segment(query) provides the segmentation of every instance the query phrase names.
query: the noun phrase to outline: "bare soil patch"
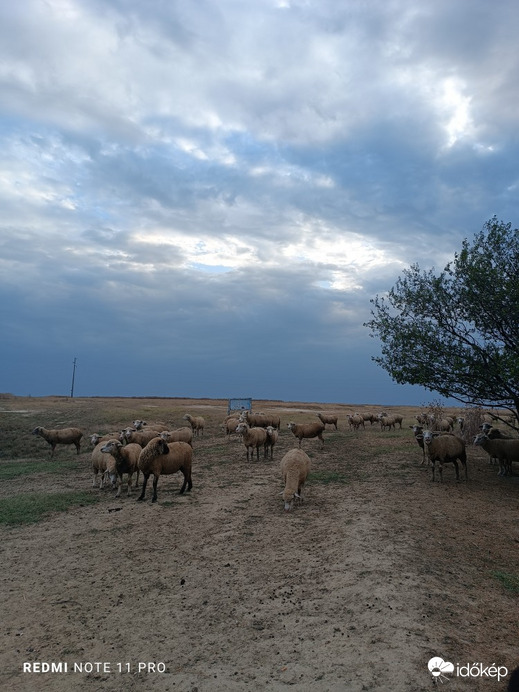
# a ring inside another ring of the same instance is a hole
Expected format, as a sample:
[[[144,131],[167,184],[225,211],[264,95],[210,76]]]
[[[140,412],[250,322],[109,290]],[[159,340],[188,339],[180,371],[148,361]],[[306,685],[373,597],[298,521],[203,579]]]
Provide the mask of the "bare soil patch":
[[[478,662],[513,668],[519,664],[518,595],[505,580],[519,575],[518,477],[498,478],[483,449],[468,447],[469,481],[456,483],[452,467],[445,470],[443,484],[431,482],[431,469],[421,464],[421,453],[408,427],[416,411],[399,406],[406,419],[402,430],[383,432],[375,424],[357,432],[348,429],[345,414],[364,407],[260,401],[258,409],[281,413],[282,428],[273,459],[247,463],[242,441],[226,437],[219,426],[227,412],[224,400],[59,400],[3,400],[1,409],[34,412],[20,414],[18,431],[59,421],[79,425],[89,433],[125,426],[135,418],[167,421],[180,428],[183,414],[195,409],[207,419],[205,435],[194,442],[193,490],[179,496],[180,476],[160,478],[157,502],[136,503],[137,491],[115,500],[112,489],[91,488],[90,451],[86,442],[77,458],[72,448],[57,448],[56,458],[64,461],[64,473],[45,473],[48,450],[41,438],[25,439],[32,452],[25,458],[41,460],[41,471],[7,481],[0,486],[0,499],[20,493],[86,490],[102,497],[99,503],[53,514],[34,525],[2,528],[0,684],[11,691],[142,690],[197,692],[257,690],[364,691],[417,692],[435,687],[426,665],[433,655],[463,666]],[[304,503],[289,513],[283,512],[279,463],[284,452],[296,445],[286,422],[313,420],[320,409],[339,413],[339,431],[327,427],[323,452],[316,439],[302,442],[314,465]],[[450,675],[445,689],[504,691],[507,683],[486,677],[464,679]],[[0,465],[16,460],[12,438],[16,431],[11,414],[7,425],[1,417],[3,447]],[[67,673],[23,673],[23,663],[67,663]]]

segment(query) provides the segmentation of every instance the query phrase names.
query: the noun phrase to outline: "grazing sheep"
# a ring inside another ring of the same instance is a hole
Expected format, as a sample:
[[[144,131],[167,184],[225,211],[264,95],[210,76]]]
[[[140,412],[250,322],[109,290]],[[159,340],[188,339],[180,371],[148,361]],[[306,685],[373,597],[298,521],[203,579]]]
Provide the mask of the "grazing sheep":
[[[189,422],[193,431],[194,435],[198,437],[199,435],[204,433],[205,421],[203,417],[194,417],[189,414],[185,414],[182,419]]]
[[[338,416],[334,414],[318,413],[316,414],[323,424],[326,426],[327,425],[325,424],[334,425],[336,430],[338,429]]]
[[[277,429],[272,426],[268,426],[265,430],[266,430],[267,436],[266,441],[264,447],[264,453],[265,457],[269,457],[269,449],[270,451],[270,459],[273,459],[273,449],[278,440],[279,432]]]
[[[167,442],[169,443],[171,442],[180,441],[185,442],[191,446],[192,446],[193,432],[191,428],[186,427],[182,427],[171,431],[165,430],[159,433],[159,436]]]
[[[443,482],[443,464],[448,463],[453,463],[455,468],[456,478],[459,481],[459,470],[457,460],[459,459],[465,471],[465,479],[468,480],[467,469],[465,444],[463,440],[452,434],[440,435],[434,436],[433,431],[425,430],[423,433],[423,439],[427,452],[429,458],[432,464],[432,480],[435,481],[435,463],[439,463],[440,482]]]
[[[254,451],[255,447],[257,459],[259,462],[259,449],[261,445],[265,448],[267,440],[267,433],[265,428],[255,427],[250,427],[246,422],[240,422],[236,429],[236,433],[241,434],[243,442],[246,448],[247,456],[247,461],[249,461],[249,449],[250,451],[250,461],[253,461]]]
[[[294,422],[289,422],[287,426],[299,441],[299,447],[301,447],[301,443],[303,438],[309,439],[317,437],[321,442],[321,450],[324,446],[324,441],[322,434],[325,428],[324,424],[321,422],[298,424]]]
[[[154,476],[152,502],[157,502],[157,484],[160,476],[173,474],[179,471],[183,474],[184,479],[180,494],[186,490],[190,491],[192,487],[191,473],[192,469],[192,447],[183,441],[168,443],[159,437],[151,440],[141,451],[138,461],[138,468],[144,475],[142,490],[137,501],[144,501],[148,479],[151,474]]]
[[[356,413],[352,415],[347,413],[347,417],[349,422],[350,428],[353,428],[356,432],[360,426],[365,427],[364,418],[360,414]]]
[[[474,444],[481,447],[489,454],[491,458],[497,458],[499,465],[498,475],[513,475],[512,463],[519,460],[519,439],[499,438],[491,439],[486,433],[479,433],[474,440]]]
[[[284,455],[281,461],[280,466],[282,476],[285,483],[285,487],[281,494],[283,497],[285,511],[291,511],[295,497],[303,503],[303,488],[309,472],[310,466],[310,459],[306,453],[301,449],[292,449]]]
[[[114,466],[116,463],[114,458],[102,452],[102,449],[106,443],[104,442],[99,442],[92,451],[91,460],[93,475],[92,487],[96,487],[98,474],[101,473],[99,484],[99,488],[103,490],[106,471],[109,463]],[[111,477],[111,484],[113,488],[115,485],[115,478]]]
[[[74,443],[79,456],[81,440],[83,433],[80,429],[76,428],[52,429],[47,429],[38,425],[32,432],[32,434],[40,436],[50,444],[51,448],[51,458],[54,454],[55,449],[58,444],[68,445]]]
[[[145,447],[150,441],[159,435],[159,432],[152,430],[137,430],[133,428],[127,428],[123,430],[119,439],[123,442],[139,444],[141,447]]]
[[[138,461],[142,448],[139,444],[131,443],[125,446],[117,439],[113,439],[101,445],[100,451],[108,456],[106,464],[106,472],[110,477],[113,484],[116,477],[118,489],[115,497],[120,497],[122,482],[123,473],[127,473],[127,495],[130,496],[131,492],[131,486],[133,474],[137,472],[136,487],[138,484],[138,478],[139,474]]]

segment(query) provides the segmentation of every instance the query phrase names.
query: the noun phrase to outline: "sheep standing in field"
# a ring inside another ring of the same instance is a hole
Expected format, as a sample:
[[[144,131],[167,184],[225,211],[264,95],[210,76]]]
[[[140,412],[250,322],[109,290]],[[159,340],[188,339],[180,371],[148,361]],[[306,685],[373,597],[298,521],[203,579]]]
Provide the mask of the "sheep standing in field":
[[[383,412],[378,415],[378,418],[381,424],[381,428],[387,427],[390,428],[392,427],[396,429],[396,424],[398,424],[400,429],[402,429],[403,417],[401,414],[393,413],[389,415],[385,412]],[[383,421],[385,419],[389,419],[392,421],[392,425],[384,426]]]
[[[425,447],[423,439],[423,427],[420,425],[414,425],[410,426],[413,431],[413,433],[418,444],[422,451],[422,466],[426,460],[426,456]]]
[[[435,466],[437,461],[439,465],[440,482],[443,482],[443,464],[448,463],[453,463],[455,468],[456,478],[459,481],[459,469],[457,461],[459,459],[465,471],[465,480],[468,480],[465,443],[459,438],[452,434],[448,434],[435,436],[432,431],[426,430],[423,433],[423,439],[428,456],[432,464],[432,480],[435,481]]]
[[[317,438],[321,441],[321,450],[324,446],[324,440],[322,436],[325,427],[323,423],[321,422],[298,424],[294,422],[289,422],[287,426],[299,441],[299,447],[301,447],[302,438],[308,439]]]
[[[51,458],[54,454],[55,448],[59,444],[67,445],[74,444],[78,455],[80,454],[80,446],[83,433],[80,429],[76,428],[52,429],[47,429],[38,425],[32,432],[32,434],[40,436],[50,444],[51,448]]]
[[[134,443],[139,445],[142,447],[146,446],[147,443],[156,437],[158,437],[160,433],[156,431],[152,430],[137,430],[134,428],[127,428],[123,430],[120,436],[120,441],[128,443]]]
[[[386,429],[391,430],[391,428],[395,429],[396,423],[397,422],[393,416],[389,416],[386,414],[379,414],[379,418],[381,430],[385,430]]]
[[[360,414],[356,413],[354,414],[347,414],[348,419],[350,428],[353,428],[356,432],[361,426],[365,429],[365,425],[364,418]]]
[[[164,430],[158,435],[167,442],[169,443],[171,442],[180,441],[185,442],[191,446],[192,446],[193,432],[191,428],[186,427],[182,427],[172,431]]]
[[[243,422],[237,426],[236,431],[237,434],[241,434],[243,442],[246,448],[247,457],[247,461],[249,461],[249,449],[250,451],[250,461],[253,461],[254,453],[254,449],[256,449],[257,460],[259,461],[259,449],[261,446],[265,449],[267,438],[267,433],[265,428],[255,427],[251,428],[247,423]]]
[[[194,417],[189,414],[185,414],[182,419],[188,421],[191,426],[194,435],[198,437],[204,433],[205,422],[204,418],[200,416]]]
[[[285,483],[285,487],[281,494],[283,497],[285,511],[291,511],[295,497],[303,503],[303,488],[310,469],[310,459],[306,453],[301,449],[292,449],[283,456],[280,465],[282,477]]]
[[[267,436],[266,441],[264,447],[265,457],[269,457],[269,450],[270,452],[270,459],[273,459],[273,449],[278,439],[279,433],[277,429],[272,426],[268,426],[265,430],[266,430]]]
[[[323,424],[324,425],[334,425],[335,429],[338,430],[338,417],[336,414],[324,413],[321,412],[316,414]]]
[[[141,451],[138,462],[138,467],[144,477],[142,491],[137,501],[144,501],[146,489],[149,476],[154,474],[152,503],[157,501],[157,484],[160,476],[173,474],[179,471],[183,474],[184,480],[179,494],[183,494],[185,490],[190,491],[192,487],[191,473],[192,469],[192,447],[184,442],[178,442],[168,443],[159,437],[150,441]]]
[[[107,454],[101,451],[106,443],[104,442],[99,442],[92,451],[91,462],[93,474],[92,487],[96,487],[98,474],[100,473],[99,489],[103,489],[104,485],[105,476],[108,464],[115,468],[116,463],[115,459]],[[115,486],[115,480],[112,476],[111,481],[112,488]]]
[[[240,416],[240,422],[246,422],[251,427],[260,427],[267,428],[269,425],[279,430],[281,425],[280,417],[275,415],[269,415],[262,413],[252,413],[248,411],[244,411]]]
[[[238,425],[241,423],[240,418],[235,416],[228,416],[223,423],[222,426],[228,439],[230,439],[230,435],[236,434]]]
[[[481,447],[489,454],[491,458],[497,458],[499,465],[498,475],[512,475],[512,462],[519,462],[519,439],[499,438],[491,439],[488,434],[479,433],[474,440],[474,444]]]
[[[114,439],[102,444],[100,451],[108,456],[106,464],[106,471],[112,481],[112,486],[116,477],[118,489],[115,497],[119,497],[121,492],[123,474],[127,473],[127,495],[130,496],[133,473],[137,474],[135,486],[137,486],[139,473],[138,464],[138,460],[143,447],[134,443],[130,443],[125,446],[118,440]]]

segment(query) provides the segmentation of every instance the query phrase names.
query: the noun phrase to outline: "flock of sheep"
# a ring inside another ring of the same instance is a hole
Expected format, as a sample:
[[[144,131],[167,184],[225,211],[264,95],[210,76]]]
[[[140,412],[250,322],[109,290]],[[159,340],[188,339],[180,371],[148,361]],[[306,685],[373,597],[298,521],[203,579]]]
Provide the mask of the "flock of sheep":
[[[120,495],[125,473],[127,477],[127,494],[130,495],[134,474],[138,485],[139,473],[143,474],[143,484],[138,500],[144,501],[149,477],[153,476],[152,503],[157,501],[157,486],[160,476],[180,472],[184,478],[180,493],[191,490],[192,486],[193,437],[203,437],[205,424],[204,417],[185,414],[183,418],[188,425],[171,431],[166,424],[149,424],[136,419],[130,427],[103,435],[91,435],[92,453],[93,487],[97,486],[98,475],[100,489],[108,477],[113,488],[117,484],[116,498]],[[449,462],[454,465],[457,480],[459,480],[459,460],[467,480],[467,456],[465,441],[453,431],[456,425],[463,431],[463,419],[446,416],[440,419],[420,413],[416,417],[418,424],[410,426],[422,451],[422,464],[428,459],[432,466],[432,481],[438,465],[440,481],[443,481],[443,466]],[[310,459],[301,447],[303,439],[318,439],[322,450],[324,443],[323,433],[328,424],[338,430],[338,417],[333,414],[317,413],[318,421],[306,423],[288,422],[287,427],[298,441],[298,446],[288,451],[281,460],[280,467],[285,487],[282,493],[285,511],[292,509],[295,500],[303,501],[303,490],[310,468]],[[221,426],[227,435],[240,435],[246,450],[247,461],[258,460],[263,447],[263,457],[272,459],[281,426],[280,417],[245,410],[227,416]],[[474,444],[482,447],[499,466],[499,475],[512,474],[512,463],[519,460],[519,438],[509,438],[490,423],[484,423],[474,440]],[[350,428],[356,431],[369,425],[378,424],[383,431],[402,427],[403,415],[378,413],[357,413],[345,416]],[[58,444],[74,445],[79,455],[83,431],[78,428],[70,428],[49,430],[40,426],[31,431],[50,443],[52,456]]]

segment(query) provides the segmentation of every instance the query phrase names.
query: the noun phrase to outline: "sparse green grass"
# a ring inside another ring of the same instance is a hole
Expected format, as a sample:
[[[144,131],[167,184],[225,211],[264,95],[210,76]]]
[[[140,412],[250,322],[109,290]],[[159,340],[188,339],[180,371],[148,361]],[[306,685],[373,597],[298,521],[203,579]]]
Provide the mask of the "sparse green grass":
[[[72,507],[92,504],[98,501],[99,497],[86,492],[68,492],[66,493],[52,494],[38,493],[22,494],[0,499],[0,523],[11,526],[38,522],[51,512],[65,511]]]
[[[497,570],[492,572],[492,576],[500,582],[505,589],[515,594],[519,594],[519,575],[512,574]]]
[[[50,473],[48,474],[62,473],[76,468],[76,461],[70,461],[66,462],[60,461],[52,461],[48,462],[34,461],[28,461],[26,462],[7,462],[0,464],[0,480],[10,480],[21,476],[30,475],[36,473]]]
[[[320,471],[314,471],[309,473],[308,483],[317,483],[328,484],[330,483],[347,484],[351,482],[351,478],[346,475],[346,474],[335,471],[327,471],[324,470]]]

